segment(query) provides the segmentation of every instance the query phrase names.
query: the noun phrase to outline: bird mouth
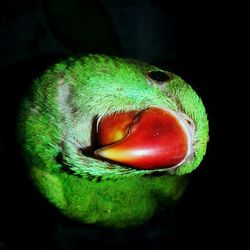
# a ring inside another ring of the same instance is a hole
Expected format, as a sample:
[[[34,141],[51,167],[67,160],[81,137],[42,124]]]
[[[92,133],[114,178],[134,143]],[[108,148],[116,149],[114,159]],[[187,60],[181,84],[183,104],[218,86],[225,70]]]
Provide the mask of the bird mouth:
[[[140,111],[133,111],[116,113],[99,118],[96,125],[97,148],[94,152],[95,156],[101,159],[115,162],[121,164],[127,165],[134,168],[142,170],[151,170],[169,168],[173,168],[179,166],[191,158],[193,150],[194,124],[192,120],[184,114],[168,109],[156,107],[151,107]]]

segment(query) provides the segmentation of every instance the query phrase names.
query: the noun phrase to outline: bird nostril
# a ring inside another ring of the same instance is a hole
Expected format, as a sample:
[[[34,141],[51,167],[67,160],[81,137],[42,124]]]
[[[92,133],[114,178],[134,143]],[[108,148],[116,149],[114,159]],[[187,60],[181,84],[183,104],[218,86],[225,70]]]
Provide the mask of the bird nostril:
[[[191,121],[187,119],[186,118],[186,122],[191,126],[193,125]]]

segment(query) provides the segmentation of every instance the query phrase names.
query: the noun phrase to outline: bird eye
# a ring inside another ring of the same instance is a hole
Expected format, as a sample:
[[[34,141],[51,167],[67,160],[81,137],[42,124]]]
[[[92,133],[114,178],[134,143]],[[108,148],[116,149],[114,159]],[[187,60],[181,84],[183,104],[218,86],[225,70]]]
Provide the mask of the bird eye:
[[[149,79],[160,85],[161,85],[170,80],[171,80],[172,76],[168,73],[161,71],[152,71],[148,73],[148,75]]]

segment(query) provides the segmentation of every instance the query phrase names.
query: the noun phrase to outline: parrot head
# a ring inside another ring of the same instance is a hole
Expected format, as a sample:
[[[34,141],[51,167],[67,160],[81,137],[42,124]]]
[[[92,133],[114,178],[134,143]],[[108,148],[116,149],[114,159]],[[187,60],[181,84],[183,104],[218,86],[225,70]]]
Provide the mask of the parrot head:
[[[193,89],[177,75],[154,66],[134,60],[100,55],[89,55],[77,58],[72,58],[57,64],[50,68],[40,77],[35,79],[30,98],[25,99],[21,116],[21,137],[31,176],[39,190],[55,205],[61,209],[66,216],[88,223],[98,223],[104,225],[123,227],[140,223],[151,217],[158,204],[158,197],[166,199],[177,199],[185,188],[185,179],[183,175],[191,172],[199,165],[205,153],[208,137],[208,123],[205,109],[201,100]]]

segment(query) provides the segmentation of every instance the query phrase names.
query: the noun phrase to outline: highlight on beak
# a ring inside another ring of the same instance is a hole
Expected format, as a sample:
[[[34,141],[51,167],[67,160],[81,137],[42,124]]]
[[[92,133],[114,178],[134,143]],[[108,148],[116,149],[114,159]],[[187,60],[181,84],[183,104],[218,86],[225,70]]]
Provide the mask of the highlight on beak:
[[[188,123],[184,124],[186,119],[181,119],[179,114],[171,110],[155,107],[151,107],[141,111],[133,111],[114,114],[100,119],[97,126],[97,137],[100,148],[95,151],[96,156],[139,169],[147,170],[176,167],[181,164],[186,160],[190,153],[192,145],[192,136],[189,129],[187,129]]]

